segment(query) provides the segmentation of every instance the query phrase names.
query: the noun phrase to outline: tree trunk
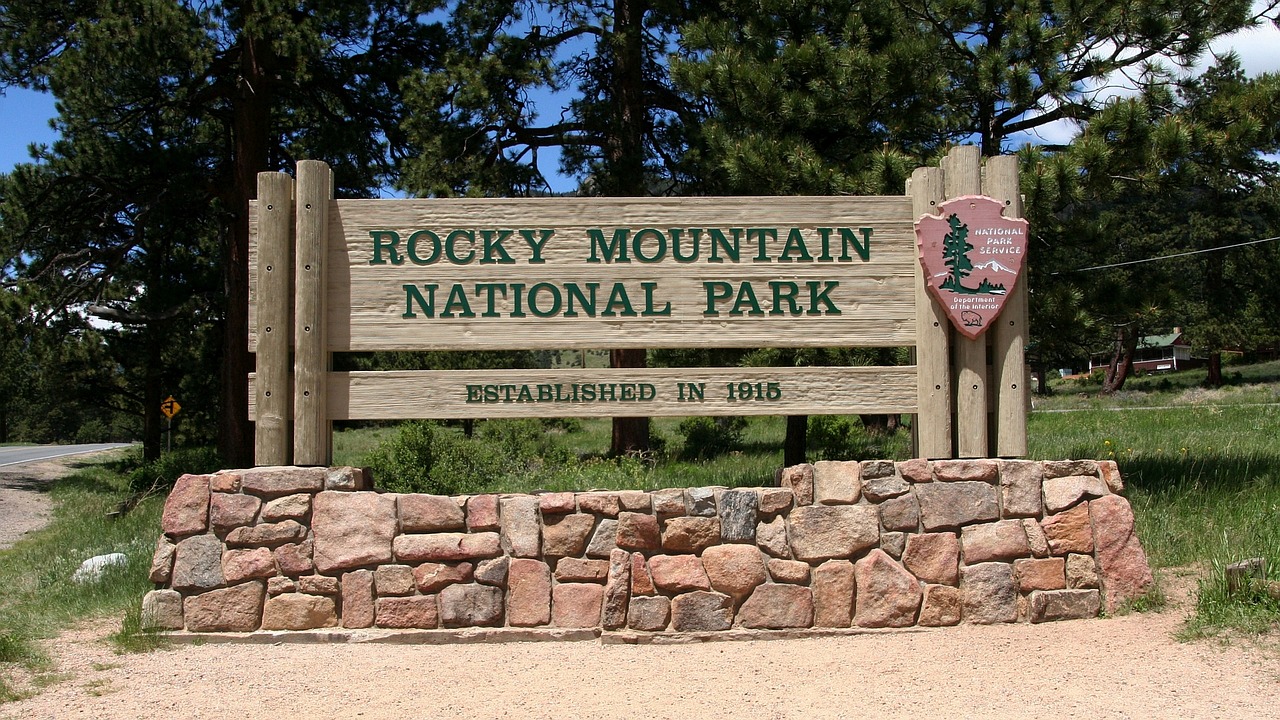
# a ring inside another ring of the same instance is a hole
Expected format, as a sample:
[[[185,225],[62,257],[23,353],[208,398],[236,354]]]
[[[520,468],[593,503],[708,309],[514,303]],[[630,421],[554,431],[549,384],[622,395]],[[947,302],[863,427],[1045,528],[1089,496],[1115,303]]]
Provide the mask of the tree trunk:
[[[648,451],[650,447],[649,442],[649,417],[614,417],[612,421],[612,433],[610,454],[615,456]],[[610,350],[610,368],[646,368],[646,351],[642,349]]]
[[[648,115],[643,92],[643,19],[647,8],[644,0],[614,0],[614,29],[612,37],[614,57],[613,96],[617,114],[605,142],[607,176],[602,179],[602,188],[606,194],[622,196],[643,196],[647,190],[644,169],[644,130]],[[618,455],[647,451],[649,447],[649,419],[645,417],[613,417],[610,455]],[[645,368],[647,355],[644,349],[610,350],[610,368]]]
[[[232,467],[249,467],[253,465],[254,433],[248,419],[248,375],[255,365],[247,349],[248,325],[248,202],[256,196],[257,174],[268,169],[268,142],[271,100],[271,80],[269,70],[269,42],[245,36],[241,40],[240,68],[241,80],[234,99],[232,136],[233,166],[228,201],[234,217],[226,243],[224,281],[227,300],[224,331],[219,448],[224,461]]]
[[[1105,394],[1110,394],[1121,390],[1128,376],[1132,371],[1133,357],[1135,353],[1138,339],[1136,322],[1116,326],[1116,335],[1114,352],[1108,367],[1101,392]]]
[[[161,410],[163,377],[162,368],[163,333],[154,324],[148,324],[142,328],[145,364],[143,372],[144,381],[143,396],[143,462],[154,462],[160,458],[162,447],[162,414]]]
[[[1218,351],[1214,351],[1209,354],[1208,361],[1208,372],[1206,380],[1206,386],[1210,388],[1219,388],[1224,384],[1222,373],[1222,354]]]
[[[786,416],[786,434],[784,444],[784,468],[804,463],[806,459],[807,441],[807,426],[808,416],[804,415]]]
[[[1047,379],[1048,365],[1041,363],[1036,367],[1037,383],[1035,394],[1044,395],[1049,395],[1049,388],[1047,384]]]

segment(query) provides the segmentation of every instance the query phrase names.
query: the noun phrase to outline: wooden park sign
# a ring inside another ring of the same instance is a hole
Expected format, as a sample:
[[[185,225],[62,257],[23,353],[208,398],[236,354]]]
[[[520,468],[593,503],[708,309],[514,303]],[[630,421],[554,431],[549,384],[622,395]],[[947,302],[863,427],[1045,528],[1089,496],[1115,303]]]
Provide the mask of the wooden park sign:
[[[932,458],[1025,455],[1024,295],[1010,292],[1005,317],[1021,317],[1011,331],[990,333],[997,364],[988,372],[986,338],[956,343],[981,345],[981,365],[969,368],[982,391],[966,392],[963,364],[953,371],[949,328],[927,294],[917,255],[915,217],[931,211],[944,197],[983,193],[977,149],[957,147],[940,168],[918,169],[906,197],[625,198],[334,200],[329,167],[311,160],[299,164],[297,181],[282,173],[263,173],[250,212],[250,350],[257,353],[257,373],[251,377],[251,414],[256,422],[256,463],[320,465],[330,462],[331,421],[349,419],[916,413],[917,454]],[[892,367],[561,369],[458,371],[332,372],[332,353],[356,351],[766,347],[914,347],[918,364]],[[993,158],[986,163],[987,193],[1017,214],[1017,179],[1014,158]],[[1017,380],[993,388],[989,421],[986,377]]]

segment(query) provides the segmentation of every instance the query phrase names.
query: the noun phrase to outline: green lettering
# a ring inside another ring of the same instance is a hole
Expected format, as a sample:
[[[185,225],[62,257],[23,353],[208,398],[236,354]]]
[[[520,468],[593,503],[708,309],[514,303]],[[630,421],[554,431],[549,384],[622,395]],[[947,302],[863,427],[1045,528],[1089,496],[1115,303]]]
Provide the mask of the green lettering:
[[[388,230],[369,231],[373,242],[373,256],[369,263],[371,265],[387,264],[388,261],[382,258],[382,250],[386,250],[390,258],[390,264],[399,265],[404,261],[397,249],[400,239],[398,233]]]
[[[562,305],[562,297],[559,288],[552,284],[543,282],[530,287],[528,298],[528,305],[531,312],[537,317],[545,318],[554,316],[559,313]],[[545,311],[539,308],[538,301],[538,293],[541,291],[549,292],[551,296],[551,307]]]
[[[510,287],[512,291],[513,301],[513,308],[509,317],[527,317],[523,310],[523,292],[525,285],[523,284],[511,283]]]
[[[657,229],[647,228],[639,231],[634,235],[632,243],[633,254],[637,260],[643,263],[653,263],[660,262],[667,253],[667,237]],[[655,253],[651,256],[645,255],[643,251],[643,243],[645,238],[651,236],[657,239],[657,247]]]
[[[473,385],[467,384],[466,389],[467,396],[466,403],[475,403],[482,402],[483,390],[483,386],[479,385]]]
[[[739,262],[741,234],[742,230],[738,228],[731,228],[732,240],[731,244],[722,231],[713,227],[709,232],[711,237],[710,256],[708,262],[719,263],[725,262],[719,256],[718,249],[723,248],[729,260],[735,263]]]
[[[808,281],[807,284],[810,297],[810,306],[807,314],[812,315],[820,315],[825,313],[818,310],[819,302],[827,307],[826,314],[834,315],[838,315],[842,314],[838,307],[826,295],[839,286],[839,281],[825,281],[825,286],[819,293],[818,289],[819,281]]]
[[[548,240],[553,236],[555,231],[552,229],[542,229],[535,232],[541,233],[541,239],[537,241],[534,237],[535,230],[522,229],[519,232],[531,249],[532,255],[528,262],[531,264],[543,264],[547,261],[542,257],[542,252]]]
[[[445,245],[445,253],[451,263],[458,264],[469,264],[474,258],[476,253],[474,249],[475,239],[474,232],[466,230],[454,230],[446,236]],[[458,256],[456,250],[455,243],[458,238],[462,238],[471,244],[471,248],[465,256]]]
[[[502,243],[509,239],[514,233],[510,230],[501,230],[497,231],[487,230],[480,231],[483,245],[483,257],[480,261],[481,264],[514,264],[515,260],[508,253]],[[500,259],[494,259],[495,253]]]
[[[619,282],[614,284],[604,311],[600,315],[606,317],[613,317],[619,314],[614,311],[615,306],[621,306],[623,310],[620,314],[625,317],[633,317],[637,315],[632,306],[624,283]]]
[[[567,308],[564,314],[565,317],[577,317],[578,313],[575,309],[575,298],[579,307],[590,317],[596,317],[596,300],[599,283],[585,283],[589,293],[589,297],[583,294],[581,287],[575,283],[566,283],[565,288],[567,296]]]
[[[801,232],[799,228],[791,228],[789,233],[780,258],[780,262],[792,262],[791,253],[794,247],[798,252],[797,260],[808,262],[814,261],[806,246]]]
[[[771,239],[776,241],[777,237],[777,230],[772,228],[750,228],[746,232],[748,242],[750,242],[751,236],[755,232],[757,239],[757,254],[754,259],[755,262],[770,262],[773,260],[769,256],[767,250],[768,250],[767,241]]]
[[[626,263],[631,262],[627,256],[627,239],[631,230],[624,228],[619,228],[614,231],[612,240],[606,243],[602,229],[588,229],[587,233],[591,241],[590,250],[590,255],[587,262],[596,263],[602,262],[601,257],[597,253],[597,248],[603,256],[603,262],[607,263],[618,262]]]
[[[732,315],[743,315],[744,313],[741,308],[746,307],[751,309],[744,314],[755,316],[764,314],[760,307],[752,286],[750,282],[743,282],[740,286],[739,291],[732,309],[729,314]]]
[[[840,258],[841,261],[851,261],[852,259],[849,253],[849,245],[853,245],[859,257],[864,261],[869,261],[869,246],[873,228],[859,228],[858,232],[862,233],[862,243],[858,239],[851,228],[840,228],[840,232],[842,243],[842,254]]]
[[[773,281],[769,283],[772,293],[772,308],[769,315],[781,315],[785,314],[800,315],[802,311],[797,300],[799,289],[798,283],[786,281]],[[785,302],[790,310],[785,312],[780,306]]]
[[[704,311],[704,316],[718,316],[719,314],[715,306],[717,302],[727,300],[732,292],[732,288],[729,283],[716,281],[717,282],[703,282],[705,292],[707,298],[706,307]]]
[[[662,310],[654,310],[654,291],[657,286],[657,282],[642,282],[641,285],[645,294],[645,309],[642,316],[667,316],[671,315],[671,307],[670,302],[666,302]]]
[[[406,284],[401,286],[406,295],[406,309],[401,318],[409,319],[418,317],[413,309],[415,302],[423,313],[429,318],[434,318],[434,301],[435,291],[438,286],[434,284],[424,286],[428,294],[425,299],[414,284]]]
[[[475,291],[478,297],[483,291],[486,296],[486,311],[480,316],[485,317],[499,317],[500,315],[496,310],[495,294],[501,291],[502,298],[506,299],[506,285],[502,283],[480,283],[475,286]]]
[[[674,228],[669,231],[672,241],[672,251],[674,259],[678,262],[684,262],[684,263],[696,261],[700,253],[700,240],[702,232],[702,228],[696,228],[690,229],[692,248],[692,254],[687,256],[682,255],[680,251],[680,242],[682,229]]]
[[[440,314],[440,318],[450,318],[455,317],[470,318],[474,318],[475,314],[470,307],[468,300],[461,284],[454,284],[451,289],[444,308]]]
[[[424,265],[431,264],[437,261],[441,254],[441,242],[439,237],[433,232],[429,230],[420,230],[411,234],[407,242],[407,251],[411,261],[417,265]],[[421,238],[425,238],[431,243],[431,253],[425,260],[418,255],[418,244]]]

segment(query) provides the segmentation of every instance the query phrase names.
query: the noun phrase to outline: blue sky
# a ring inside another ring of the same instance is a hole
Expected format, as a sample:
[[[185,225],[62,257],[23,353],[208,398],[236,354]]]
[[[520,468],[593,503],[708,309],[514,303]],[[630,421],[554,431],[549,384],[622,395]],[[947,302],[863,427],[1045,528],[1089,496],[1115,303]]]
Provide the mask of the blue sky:
[[[29,160],[28,147],[34,143],[51,143],[57,136],[48,123],[55,115],[53,98],[47,94],[16,88],[8,88],[0,96],[0,172],[9,172],[16,164]],[[1254,76],[1266,72],[1280,72],[1280,30],[1270,23],[1262,27],[1219,40],[1211,48],[1217,52],[1232,50],[1238,53],[1248,74]],[[571,190],[576,184],[572,179],[558,176],[558,154],[543,150],[540,164],[556,192]],[[1066,142],[1078,129],[1068,122],[1061,122],[1041,129],[1027,136],[1031,142]],[[1124,94],[1123,83],[1118,83],[1102,92]],[[550,111],[551,98],[540,100]],[[1205,58],[1202,64],[1207,65],[1212,58]]]

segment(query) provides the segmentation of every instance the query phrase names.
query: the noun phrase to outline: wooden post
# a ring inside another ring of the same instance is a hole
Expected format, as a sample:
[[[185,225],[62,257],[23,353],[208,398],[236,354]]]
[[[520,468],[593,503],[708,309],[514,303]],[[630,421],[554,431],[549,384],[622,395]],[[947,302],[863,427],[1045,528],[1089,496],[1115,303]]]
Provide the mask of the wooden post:
[[[950,322],[941,306],[933,300],[927,289],[923,269],[916,267],[915,298],[917,313],[917,332],[916,355],[918,394],[918,411],[914,428],[916,441],[915,456],[927,458],[953,458],[950,364],[949,356]],[[943,198],[943,174],[940,168],[918,168],[913,172],[909,185],[914,218],[936,211],[936,206]]]
[[[987,398],[987,361],[986,338],[981,336],[974,341],[957,335],[955,364],[956,368],[956,456],[963,458],[988,457]],[[944,175],[944,193],[947,198],[981,194],[981,153],[977,146],[960,146],[952,149],[943,161]]]
[[[1027,453],[1027,406],[1029,392],[1026,374],[1025,348],[1028,329],[1028,270],[1024,259],[1022,271],[992,332],[993,366],[993,385],[996,391],[995,404],[995,432],[994,455],[1001,457],[1024,457]],[[984,194],[1005,203],[1004,217],[1021,219],[1023,212],[1018,176],[1018,164],[1016,156],[1001,156],[988,159],[984,180]]]
[[[290,461],[290,399],[289,356],[292,337],[290,322],[292,307],[291,241],[293,180],[284,173],[265,172],[258,175],[257,315],[256,378],[255,465],[287,465]]]
[[[331,366],[331,354],[328,350],[326,329],[327,247],[329,208],[333,193],[332,171],[325,162],[304,160],[298,163],[296,258],[294,399],[293,463],[300,465],[327,465],[331,462],[332,426],[327,407],[327,379]]]

